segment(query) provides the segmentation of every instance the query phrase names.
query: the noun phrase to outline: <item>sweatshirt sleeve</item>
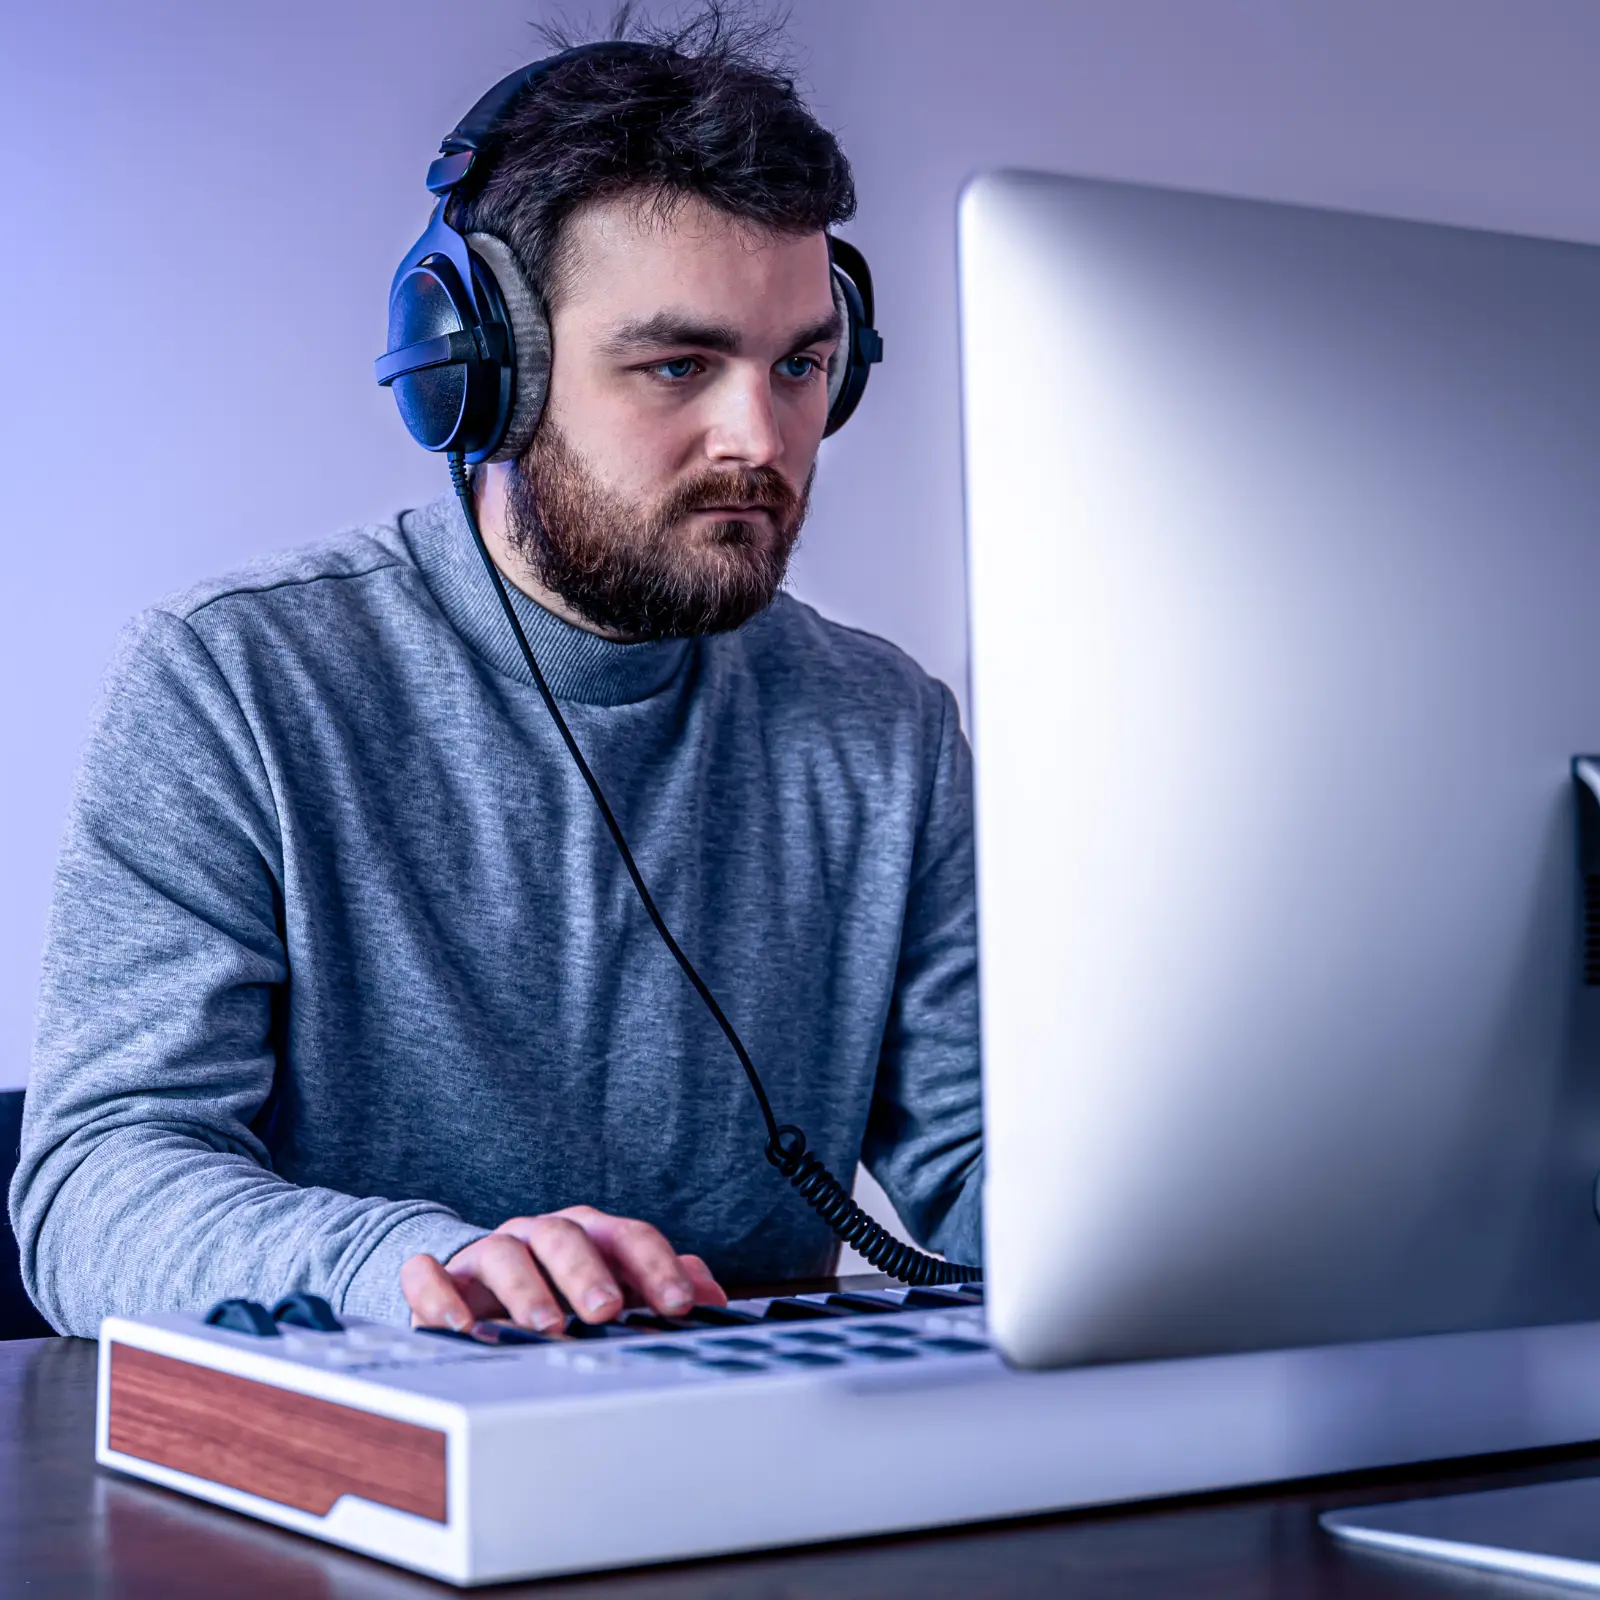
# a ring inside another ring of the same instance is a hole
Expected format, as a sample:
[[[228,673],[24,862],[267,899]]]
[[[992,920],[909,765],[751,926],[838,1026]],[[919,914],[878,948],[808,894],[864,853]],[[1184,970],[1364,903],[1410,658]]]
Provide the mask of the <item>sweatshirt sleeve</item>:
[[[323,1294],[338,1309],[387,1321],[405,1320],[398,1268],[411,1253],[447,1258],[483,1232],[426,1200],[364,1197],[293,1185],[273,1173],[262,1137],[285,1066],[276,1056],[292,982],[283,929],[283,863],[271,782],[243,712],[201,640],[180,617],[153,611],[127,630],[112,666],[78,779],[49,915],[36,1039],[11,1210],[27,1291],[60,1331],[93,1337],[103,1316],[201,1308],[230,1295],[270,1302],[295,1289]]]
[[[875,1094],[864,1141],[863,1158],[918,1241],[958,1262],[981,1264],[982,1140],[971,756],[950,690],[939,684],[937,757],[914,853],[894,994],[884,1034]]]

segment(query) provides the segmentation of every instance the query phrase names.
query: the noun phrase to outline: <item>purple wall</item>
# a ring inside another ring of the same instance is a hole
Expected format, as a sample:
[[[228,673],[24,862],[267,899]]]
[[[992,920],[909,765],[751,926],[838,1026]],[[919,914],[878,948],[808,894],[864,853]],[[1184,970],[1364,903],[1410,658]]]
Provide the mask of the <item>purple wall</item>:
[[[272,6],[0,0],[0,131],[10,189],[0,271],[5,327],[0,409],[9,569],[0,589],[0,907],[0,1084],[23,1082],[50,872],[84,723],[116,626],[137,607],[195,577],[439,492],[442,467],[411,447],[371,377],[389,272],[425,217],[422,171],[439,137],[491,79],[535,54],[526,0],[281,0]],[[795,587],[830,613],[895,638],[960,689],[965,669],[953,239],[953,199],[967,173],[998,164],[1030,165],[1599,241],[1600,7],[1578,0],[1031,0],[797,0],[794,16],[819,111],[841,132],[857,167],[863,208],[853,232],[875,265],[888,358],[857,421],[828,448]]]

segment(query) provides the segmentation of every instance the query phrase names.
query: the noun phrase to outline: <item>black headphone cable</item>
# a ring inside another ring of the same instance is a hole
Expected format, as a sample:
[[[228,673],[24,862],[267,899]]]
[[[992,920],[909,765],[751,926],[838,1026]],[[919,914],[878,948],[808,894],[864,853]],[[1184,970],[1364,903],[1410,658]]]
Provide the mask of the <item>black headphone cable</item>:
[[[913,1286],[982,1281],[982,1269],[943,1261],[902,1242],[871,1218],[855,1201],[848,1190],[807,1147],[805,1132],[795,1124],[779,1124],[753,1061],[732,1023],[666,924],[642,876],[615,815],[565,719],[535,657],[500,574],[483,539],[463,454],[453,450],[448,457],[452,482],[476,546],[541,699],[596,804],[641,904],[657,933],[730,1044],[757,1100],[767,1131],[766,1158],[817,1213],[841,1242],[850,1245],[874,1268]]]

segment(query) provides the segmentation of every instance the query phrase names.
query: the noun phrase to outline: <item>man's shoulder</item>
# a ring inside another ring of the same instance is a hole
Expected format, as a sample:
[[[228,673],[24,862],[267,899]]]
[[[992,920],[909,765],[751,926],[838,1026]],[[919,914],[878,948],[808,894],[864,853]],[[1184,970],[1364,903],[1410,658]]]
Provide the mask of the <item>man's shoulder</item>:
[[[941,748],[960,724],[960,713],[948,688],[890,640],[827,618],[793,595],[781,594],[756,624],[741,630],[746,660],[768,714],[782,729],[804,729],[845,746],[877,751],[881,756],[914,748],[928,754]]]
[[[261,558],[163,597],[150,609],[186,623],[272,604],[295,604],[300,597],[329,583],[346,590],[350,581],[413,565],[396,522],[371,524],[349,529],[321,542],[291,548]]]
[[[764,682],[777,686],[781,694],[812,704],[821,703],[846,713],[856,712],[873,720],[898,720],[906,716],[941,721],[954,704],[950,691],[901,648],[878,635],[828,619],[812,607],[784,591],[757,623],[742,631],[751,665]]]

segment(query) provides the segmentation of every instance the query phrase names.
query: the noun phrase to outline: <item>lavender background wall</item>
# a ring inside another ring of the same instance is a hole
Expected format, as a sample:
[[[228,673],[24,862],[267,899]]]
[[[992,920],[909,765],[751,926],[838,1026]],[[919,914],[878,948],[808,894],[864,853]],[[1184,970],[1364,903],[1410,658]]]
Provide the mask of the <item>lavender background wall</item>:
[[[0,147],[6,151],[8,201],[0,234],[0,472],[6,557],[0,611],[0,1085],[24,1082],[50,872],[85,719],[116,627],[136,608],[200,575],[437,493],[441,464],[412,448],[371,376],[389,273],[426,213],[421,173],[437,140],[489,81],[538,52],[527,23],[550,9],[532,0],[290,0],[220,7],[205,0],[0,0]],[[952,208],[964,176],[995,164],[1030,165],[1600,242],[1600,9],[1589,0],[938,0],[797,0],[793,24],[817,110],[840,131],[857,166],[862,206],[852,233],[875,264],[888,357],[857,420],[829,447],[794,587],[826,611],[894,638],[960,691],[966,673]]]

